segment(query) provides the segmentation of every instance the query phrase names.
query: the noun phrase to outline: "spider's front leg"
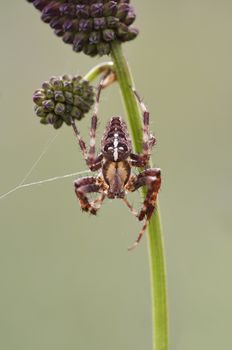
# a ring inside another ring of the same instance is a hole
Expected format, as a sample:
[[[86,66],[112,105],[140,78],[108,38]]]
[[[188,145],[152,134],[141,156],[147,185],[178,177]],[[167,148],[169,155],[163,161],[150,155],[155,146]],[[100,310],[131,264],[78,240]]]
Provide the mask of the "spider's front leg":
[[[133,91],[137,99],[143,113],[143,133],[142,148],[142,152],[141,154],[137,154],[131,153],[130,157],[131,157],[132,162],[130,163],[134,166],[141,167],[145,167],[149,161],[152,149],[156,142],[156,140],[154,136],[149,132],[150,114],[141,98],[140,98],[138,94],[134,89]]]
[[[145,231],[149,221],[154,211],[158,193],[161,185],[161,172],[159,168],[152,168],[146,170],[142,172],[137,176],[131,178],[131,179],[127,185],[127,190],[133,192],[139,189],[140,187],[145,186],[147,187],[147,192],[142,208],[137,216],[141,222],[145,217],[145,222],[139,235],[137,239],[134,243],[129,249],[130,250],[134,248],[138,244],[142,237]]]
[[[89,161],[89,157],[87,152],[86,145],[84,141],[80,135],[80,133],[76,125],[74,120],[71,120],[71,124],[78,142],[83,156],[86,162],[86,163],[91,171],[95,171],[100,170],[103,157],[101,153],[99,155],[92,158],[91,157],[91,161]]]
[[[91,171],[96,171],[100,169],[102,164],[103,155],[102,154],[96,155],[96,133],[98,118],[97,120],[98,109],[101,91],[104,86],[104,84],[105,80],[109,73],[107,73],[100,82],[97,90],[95,106],[94,107],[94,111],[91,119],[90,138],[90,142],[89,151],[87,152],[86,144],[85,143],[82,138],[81,139],[80,133],[76,125],[74,120],[71,120],[71,124],[77,139],[84,158],[88,166]]]
[[[86,177],[77,180],[74,182],[75,192],[80,203],[81,209],[84,211],[89,212],[94,215],[96,215],[97,211],[100,207],[105,197],[104,190],[99,179],[99,178],[90,177]],[[87,196],[88,193],[99,193],[102,192],[101,196],[94,201],[93,202],[89,202],[89,200]],[[95,206],[96,203],[98,203],[98,207]]]

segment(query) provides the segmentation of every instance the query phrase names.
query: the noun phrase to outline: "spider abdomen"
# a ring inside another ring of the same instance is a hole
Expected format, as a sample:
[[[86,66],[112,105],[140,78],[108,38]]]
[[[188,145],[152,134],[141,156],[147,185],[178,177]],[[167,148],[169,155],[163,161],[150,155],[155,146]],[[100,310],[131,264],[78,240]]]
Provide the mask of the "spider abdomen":
[[[108,197],[111,198],[122,198],[125,196],[125,192],[124,188],[129,179],[131,171],[130,164],[126,161],[114,162],[106,160],[103,165],[102,172],[105,181],[109,187],[108,193]]]
[[[106,130],[103,136],[101,144],[101,149],[104,156],[107,160],[117,162],[127,159],[131,151],[131,142],[127,128],[125,123],[121,117],[112,117],[106,127]]]

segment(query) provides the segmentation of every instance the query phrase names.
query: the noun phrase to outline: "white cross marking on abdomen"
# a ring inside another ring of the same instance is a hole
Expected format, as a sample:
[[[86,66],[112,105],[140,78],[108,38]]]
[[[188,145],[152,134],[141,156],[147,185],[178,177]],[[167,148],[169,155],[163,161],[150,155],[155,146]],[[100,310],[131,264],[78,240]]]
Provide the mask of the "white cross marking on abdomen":
[[[115,133],[114,136],[114,144],[113,142],[114,146],[114,155],[113,153],[114,157],[114,161],[117,161],[118,157],[118,133]]]

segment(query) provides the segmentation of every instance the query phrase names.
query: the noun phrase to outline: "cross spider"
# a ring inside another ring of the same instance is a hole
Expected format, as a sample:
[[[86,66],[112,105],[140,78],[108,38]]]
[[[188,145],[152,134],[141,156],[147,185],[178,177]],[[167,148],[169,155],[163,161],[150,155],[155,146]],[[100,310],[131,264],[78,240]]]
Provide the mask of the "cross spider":
[[[139,173],[136,177],[131,171],[132,167],[145,168],[148,164],[152,149],[156,142],[155,137],[149,133],[149,113],[137,92],[133,90],[139,104],[143,113],[143,131],[142,152],[138,154],[132,152],[131,140],[125,123],[120,116],[113,116],[110,120],[107,125],[101,141],[101,151],[97,156],[95,148],[97,121],[97,116],[101,90],[104,87],[103,78],[97,89],[96,101],[91,122],[89,151],[87,152],[86,144],[81,137],[74,121],[72,120],[71,124],[80,146],[84,158],[90,170],[94,172],[101,169],[101,171],[97,177],[84,177],[79,179],[74,182],[75,192],[80,204],[82,210],[95,215],[106,197],[112,199],[119,198],[123,200],[130,210],[140,221],[144,220],[144,224],[138,237],[129,250],[132,250],[140,241],[145,231],[154,210],[157,197],[161,183],[161,172],[159,168],[148,168]],[[147,193],[139,214],[135,210],[125,197],[127,192],[134,192],[143,186],[147,186]],[[95,192],[101,195],[95,200],[90,202],[86,194]]]

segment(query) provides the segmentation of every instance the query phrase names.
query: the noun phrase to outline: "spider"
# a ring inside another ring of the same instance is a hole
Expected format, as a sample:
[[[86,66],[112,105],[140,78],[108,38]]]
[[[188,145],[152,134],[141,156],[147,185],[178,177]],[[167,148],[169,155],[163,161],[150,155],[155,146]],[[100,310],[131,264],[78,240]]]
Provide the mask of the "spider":
[[[95,146],[96,138],[96,132],[98,120],[97,116],[101,91],[104,86],[104,79],[102,79],[97,90],[95,106],[91,122],[89,151],[86,146],[73,119],[71,122],[72,127],[87,165],[92,172],[101,170],[97,176],[85,177],[79,179],[74,182],[75,192],[83,211],[96,215],[106,197],[112,199],[119,198],[125,203],[131,212],[137,217],[139,221],[144,221],[143,226],[136,240],[128,250],[135,248],[140,241],[146,229],[154,210],[157,197],[161,184],[161,172],[159,168],[147,168],[152,149],[156,142],[155,138],[149,131],[149,112],[136,91],[133,91],[143,113],[143,129],[142,152],[138,154],[132,152],[132,146],[131,141],[126,124],[120,116],[112,116],[107,125],[101,141],[101,152],[97,155]],[[147,190],[146,196],[141,209],[138,214],[126,198],[126,193],[137,191],[141,186],[146,186]],[[90,202],[88,195],[90,193],[97,193],[101,194],[95,200]],[[132,167],[145,168],[138,175],[132,174]]]

